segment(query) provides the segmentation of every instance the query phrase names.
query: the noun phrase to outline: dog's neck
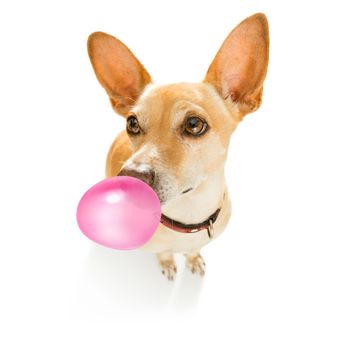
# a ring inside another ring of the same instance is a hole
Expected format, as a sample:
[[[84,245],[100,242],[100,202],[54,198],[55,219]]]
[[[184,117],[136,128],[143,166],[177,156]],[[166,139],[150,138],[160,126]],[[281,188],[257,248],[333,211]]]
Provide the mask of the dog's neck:
[[[171,201],[166,205],[162,209],[163,214],[174,220],[187,224],[193,224],[205,221],[219,208],[222,206],[223,202],[224,193],[226,189],[226,183],[224,175],[224,169],[222,168],[209,176],[196,188],[192,191],[177,198]]]

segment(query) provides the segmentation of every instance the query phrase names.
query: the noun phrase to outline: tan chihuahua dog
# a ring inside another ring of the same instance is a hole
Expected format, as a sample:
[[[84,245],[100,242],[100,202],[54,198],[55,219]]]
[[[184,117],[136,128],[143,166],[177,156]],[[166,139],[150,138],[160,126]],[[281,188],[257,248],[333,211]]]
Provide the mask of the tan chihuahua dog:
[[[269,50],[269,37],[267,20],[264,14],[256,14],[242,21],[228,36],[210,66],[203,83],[183,83],[161,86],[153,85],[150,75],[134,55],[122,42],[110,35],[100,32],[92,33],[88,40],[88,52],[97,78],[107,92],[114,110],[126,118],[126,130],[120,133],[112,144],[107,157],[106,172],[107,177],[119,175],[134,176],[149,184],[159,196],[162,208],[161,224],[152,238],[143,248],[157,254],[163,273],[169,280],[173,280],[176,273],[176,266],[173,253],[184,253],[188,268],[194,273],[204,275],[205,263],[200,254],[200,249],[223,232],[230,218],[231,208],[224,175],[224,169],[230,137],[238,124],[246,114],[256,111],[261,103],[263,84],[267,70]]]

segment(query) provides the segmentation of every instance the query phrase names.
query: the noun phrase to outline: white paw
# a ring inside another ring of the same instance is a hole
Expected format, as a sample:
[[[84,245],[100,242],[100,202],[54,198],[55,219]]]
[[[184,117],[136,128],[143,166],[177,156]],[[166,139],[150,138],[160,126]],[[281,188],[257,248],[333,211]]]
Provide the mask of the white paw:
[[[159,262],[162,270],[162,274],[170,281],[173,281],[175,277],[177,272],[177,268],[174,260],[162,260]]]
[[[200,254],[195,254],[197,255],[187,255],[186,258],[186,265],[193,274],[197,274],[201,276],[204,276],[205,272],[205,264],[204,260]]]

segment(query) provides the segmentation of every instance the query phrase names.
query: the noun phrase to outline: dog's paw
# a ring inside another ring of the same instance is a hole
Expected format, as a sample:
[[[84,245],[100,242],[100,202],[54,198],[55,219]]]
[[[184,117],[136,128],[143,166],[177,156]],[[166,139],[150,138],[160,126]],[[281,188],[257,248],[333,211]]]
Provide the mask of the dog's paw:
[[[162,271],[162,273],[169,281],[173,281],[175,278],[177,271],[176,263],[175,262],[172,254],[163,253],[156,255],[158,256],[158,260]]]
[[[161,265],[162,273],[169,281],[173,281],[175,278],[177,272],[177,268],[175,263],[173,260],[170,260],[166,261],[161,261],[160,264]]]
[[[199,253],[194,253],[196,254],[186,254],[186,265],[193,274],[197,274],[201,276],[204,276],[205,272],[205,265],[206,265],[203,258]]]

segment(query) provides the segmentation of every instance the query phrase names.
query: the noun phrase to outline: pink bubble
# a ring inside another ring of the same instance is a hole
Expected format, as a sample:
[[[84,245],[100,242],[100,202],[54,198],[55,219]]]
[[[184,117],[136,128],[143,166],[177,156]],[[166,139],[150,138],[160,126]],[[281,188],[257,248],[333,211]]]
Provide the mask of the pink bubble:
[[[90,239],[104,246],[116,249],[124,250],[137,248],[145,244],[154,234],[160,222],[161,212],[160,202],[156,194],[151,187],[140,180],[132,177],[121,176],[106,179],[96,184],[85,193],[78,204],[77,213],[77,218],[78,224],[82,232]]]

